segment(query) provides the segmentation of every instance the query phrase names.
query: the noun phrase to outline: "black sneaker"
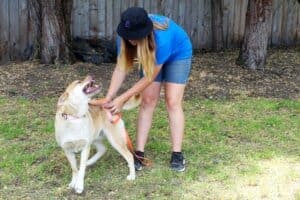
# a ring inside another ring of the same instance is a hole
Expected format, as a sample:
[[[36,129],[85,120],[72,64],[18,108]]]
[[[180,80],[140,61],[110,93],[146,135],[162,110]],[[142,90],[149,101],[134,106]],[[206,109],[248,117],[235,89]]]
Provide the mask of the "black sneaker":
[[[180,172],[186,171],[185,170],[185,160],[183,156],[182,152],[173,152],[172,155],[170,163],[170,168],[175,171]]]
[[[144,157],[144,152],[139,151],[135,151],[134,160],[134,164],[136,172],[137,171],[141,171],[143,167],[143,162],[142,164]]]

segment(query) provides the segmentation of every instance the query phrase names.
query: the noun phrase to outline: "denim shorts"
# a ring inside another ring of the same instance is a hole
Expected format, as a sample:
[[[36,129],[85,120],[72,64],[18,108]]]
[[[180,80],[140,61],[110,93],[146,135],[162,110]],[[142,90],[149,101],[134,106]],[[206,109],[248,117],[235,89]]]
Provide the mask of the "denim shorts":
[[[154,81],[157,82],[165,82],[182,84],[186,84],[188,80],[190,74],[191,68],[191,58],[187,58],[189,59],[177,60],[173,61],[163,64],[162,68],[158,75],[157,76]],[[142,78],[143,77],[143,73],[141,73]]]

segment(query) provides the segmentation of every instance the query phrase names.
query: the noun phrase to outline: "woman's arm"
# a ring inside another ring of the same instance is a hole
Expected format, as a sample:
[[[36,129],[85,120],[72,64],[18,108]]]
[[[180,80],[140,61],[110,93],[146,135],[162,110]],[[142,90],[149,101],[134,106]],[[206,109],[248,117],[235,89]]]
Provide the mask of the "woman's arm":
[[[106,105],[104,106],[109,109],[110,109],[111,113],[115,114],[119,112],[124,103],[131,97],[134,95],[141,93],[147,86],[151,84],[160,71],[162,66],[163,65],[157,65],[159,66],[155,66],[154,70],[153,77],[150,79],[146,77],[141,78],[138,82],[137,82],[129,89],[119,96],[114,99],[114,100]]]
[[[122,71],[118,66],[116,66],[112,75],[111,81],[110,84],[108,91],[106,95],[106,99],[109,101],[111,101],[117,93],[126,77],[126,73],[123,69]]]
[[[143,78],[142,78],[137,82],[129,89],[118,97],[119,98],[124,102],[125,102],[131,97],[142,92],[148,85],[150,85],[158,74],[159,73],[162,66],[163,65],[160,65],[155,67],[153,75],[153,78],[150,79],[144,76]]]

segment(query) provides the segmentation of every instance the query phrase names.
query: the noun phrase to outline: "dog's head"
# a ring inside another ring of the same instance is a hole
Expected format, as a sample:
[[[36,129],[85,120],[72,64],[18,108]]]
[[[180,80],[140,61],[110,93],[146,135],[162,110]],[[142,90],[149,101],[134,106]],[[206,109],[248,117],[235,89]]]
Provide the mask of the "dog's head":
[[[67,109],[68,111],[67,113],[73,114],[86,112],[88,109],[88,103],[91,98],[92,97],[99,93],[101,88],[99,85],[95,84],[95,80],[90,76],[87,76],[84,80],[80,81],[78,80],[74,81],[69,85],[68,86],[65,91],[60,97],[57,104],[59,108],[64,106],[63,110]]]

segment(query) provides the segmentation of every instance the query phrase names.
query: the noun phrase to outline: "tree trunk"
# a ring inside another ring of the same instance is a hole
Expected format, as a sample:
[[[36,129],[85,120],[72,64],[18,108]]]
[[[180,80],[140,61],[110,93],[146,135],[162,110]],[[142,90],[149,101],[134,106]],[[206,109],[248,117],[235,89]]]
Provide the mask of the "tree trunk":
[[[212,21],[212,46],[215,51],[219,51],[223,49],[223,24],[222,19],[223,17],[222,0],[213,0],[211,1]]]
[[[30,0],[32,1],[28,1],[29,13],[29,22],[28,26],[31,27],[27,30],[29,30],[29,35],[28,33],[29,39],[29,44],[32,44],[29,48],[25,50],[25,54],[27,54],[29,59],[38,59],[40,56],[40,47],[41,39],[40,41],[41,35],[41,11],[40,2],[37,0]]]
[[[64,6],[73,0],[68,0],[65,3],[64,0],[50,0],[52,1],[45,0],[41,0],[42,18],[41,17],[42,22],[42,26],[41,49],[41,61],[44,63],[68,63],[70,60],[70,54],[71,52],[69,48],[70,41],[68,41],[71,37],[67,35],[71,32],[67,29],[70,29],[70,24],[66,24],[66,20],[64,10]]]
[[[268,40],[270,34],[271,26],[272,0],[249,0],[248,5],[246,16],[246,22],[245,33],[241,49],[240,50],[239,56],[237,60],[237,64],[244,66],[251,69],[263,69],[266,61]]]

